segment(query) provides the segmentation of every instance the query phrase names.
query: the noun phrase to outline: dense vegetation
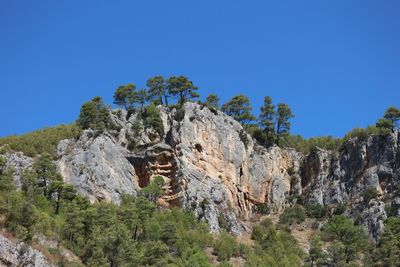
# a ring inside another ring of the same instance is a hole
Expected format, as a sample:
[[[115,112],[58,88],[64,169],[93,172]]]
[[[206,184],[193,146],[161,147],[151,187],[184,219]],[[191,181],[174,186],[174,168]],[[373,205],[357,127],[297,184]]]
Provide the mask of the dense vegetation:
[[[77,194],[73,187],[62,182],[50,155],[44,154],[37,159],[31,170],[26,170],[22,176],[22,186],[20,191],[16,191],[12,168],[7,168],[4,158],[0,157],[0,227],[16,237],[37,247],[43,237],[58,242],[58,246],[50,248],[39,246],[48,255],[61,266],[77,266],[81,264],[92,266],[231,266],[234,259],[243,261],[245,266],[344,266],[398,266],[400,262],[400,218],[389,217],[384,231],[376,244],[370,241],[364,229],[343,215],[329,216],[326,208],[318,204],[298,205],[286,208],[280,217],[278,225],[274,225],[270,219],[265,219],[253,226],[251,237],[255,243],[245,245],[226,232],[215,235],[210,234],[207,226],[203,220],[198,220],[191,211],[176,208],[166,209],[159,206],[157,201],[164,193],[164,180],[158,176],[146,187],[139,191],[138,196],[123,196],[119,206],[106,202],[90,204],[87,199]],[[291,234],[292,227],[303,223],[306,219],[319,221],[321,228],[315,227],[315,233],[310,242],[310,251],[306,254]],[[79,257],[79,261],[71,265],[63,255],[63,248],[67,248]]]
[[[54,127],[47,128],[22,135],[5,137],[0,139],[0,153],[22,151],[25,155],[30,156],[34,156],[45,153],[53,154],[57,145],[61,140],[65,139],[74,138],[78,138],[80,134],[81,130],[77,125],[73,124],[69,125],[62,125]]]
[[[302,266],[304,256],[304,252],[297,243],[297,242],[286,229],[275,227],[271,220],[265,219],[253,227],[252,234],[252,238],[256,243],[251,256],[258,258],[254,265],[249,266]]]
[[[381,234],[377,243],[372,242],[363,227],[358,225],[349,218],[340,214],[341,207],[335,207],[333,213],[338,215],[329,215],[328,208],[315,203],[304,206],[296,205],[286,208],[280,216],[278,227],[282,231],[291,231],[293,226],[304,223],[306,219],[310,220],[314,220],[311,226],[314,232],[310,242],[310,246],[308,254],[305,258],[305,266],[321,266],[325,267],[330,266],[338,267],[351,266],[400,266],[400,218],[396,217],[389,217],[385,224],[385,230]],[[252,238],[260,243],[263,239],[262,235],[263,231],[259,225],[253,227]],[[280,266],[278,264],[269,266]]]
[[[105,202],[90,204],[86,198],[79,196],[72,187],[62,182],[50,155],[44,154],[38,158],[31,169],[24,172],[22,176],[22,186],[20,191],[16,191],[12,174],[13,170],[6,167],[4,158],[0,157],[0,228],[5,229],[19,239],[35,245],[43,236],[60,244],[54,248],[42,248],[46,255],[50,255],[61,266],[69,266],[62,252],[63,248],[68,248],[77,256],[84,265],[94,266],[212,266],[216,264],[222,266],[232,266],[229,262],[233,256],[242,259],[246,266],[265,266],[263,262],[278,263],[282,266],[301,266],[303,252],[289,233],[275,229],[273,225],[260,224],[259,242],[253,247],[239,243],[234,237],[224,231],[218,235],[210,235],[208,226],[202,221],[197,220],[191,211],[176,208],[164,209],[158,206],[157,201],[163,194],[163,178],[157,177],[136,196],[123,196],[120,206]],[[215,255],[218,261],[213,263],[211,254]],[[75,267],[81,263],[75,263]]]

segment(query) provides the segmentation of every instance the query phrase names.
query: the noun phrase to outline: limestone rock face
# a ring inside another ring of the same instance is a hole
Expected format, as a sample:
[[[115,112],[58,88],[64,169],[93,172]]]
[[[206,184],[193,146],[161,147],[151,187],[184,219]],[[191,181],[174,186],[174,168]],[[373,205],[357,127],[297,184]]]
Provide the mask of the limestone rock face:
[[[387,136],[370,136],[365,139],[354,138],[347,141],[339,152],[332,152],[319,149],[310,154],[305,160],[302,175],[303,192],[306,202],[316,202],[322,205],[329,205],[341,203],[348,204],[348,209],[353,218],[358,219],[367,227],[370,232],[372,237],[376,239],[379,231],[383,230],[383,222],[387,216],[385,209],[385,203],[392,203],[392,208],[395,214],[399,212],[397,202],[399,192],[400,166],[400,153],[398,133]],[[378,192],[377,198],[361,205],[356,202],[363,199],[363,193],[372,188]]]
[[[227,221],[232,232],[239,232],[246,228],[236,217],[246,218],[250,215],[252,206],[258,203],[272,203],[278,209],[284,208],[292,186],[292,177],[288,174],[288,170],[298,168],[300,156],[293,151],[274,147],[267,150],[257,146],[237,121],[219,111],[215,113],[205,107],[192,103],[185,103],[185,115],[181,122],[177,122],[172,128],[176,129],[173,135],[174,139],[176,158],[180,161],[178,175],[182,181],[184,193],[180,203],[187,208],[192,207],[198,216],[204,216],[210,225],[211,229],[216,231],[220,230],[220,220]]]
[[[59,159],[57,163],[61,174],[64,178],[65,182],[72,184],[80,193],[88,197],[92,201],[105,200],[110,201],[119,202],[121,194],[135,194],[137,188],[138,188],[136,176],[133,167],[126,158],[127,150],[116,142],[113,137],[105,134],[95,136],[94,132],[90,130],[86,130],[78,140],[64,140],[59,143],[57,150]]]
[[[26,156],[24,156],[22,152],[19,152],[15,153],[8,153],[4,155],[8,168],[12,168],[14,171],[14,176],[17,188],[21,188],[21,175],[23,171],[24,170],[31,167],[33,165],[34,159]]]
[[[281,210],[301,198],[307,203],[314,202],[329,206],[341,203],[355,203],[366,189],[375,187],[381,195],[390,196],[399,180],[400,157],[397,134],[386,137],[380,136],[372,136],[362,140],[356,138],[348,141],[339,152],[335,152],[317,149],[308,155],[304,155],[291,149],[283,149],[276,146],[266,149],[256,144],[237,121],[219,111],[212,111],[206,107],[193,103],[186,103],[178,119],[175,111],[159,108],[165,132],[164,136],[159,136],[153,129],[136,126],[140,118],[136,113],[128,117],[125,111],[112,111],[112,120],[119,130],[111,134],[101,134],[95,137],[93,131],[87,131],[77,140],[63,140],[58,147],[58,165],[64,178],[93,201],[102,200],[118,201],[121,193],[135,194],[137,190],[145,186],[156,176],[162,176],[166,184],[166,195],[161,201],[168,206],[178,206],[193,210],[199,218],[204,218],[209,224],[212,231],[221,231],[221,225],[228,226],[231,231],[238,233],[247,228],[241,221],[250,217],[254,205],[266,203],[275,211]],[[385,199],[378,199],[367,207],[349,205],[348,213],[355,218],[360,218],[365,225],[375,237],[382,228],[386,215],[384,207]],[[395,210],[399,205],[394,198],[393,206]],[[136,144],[130,151],[130,143]]]
[[[0,235],[0,266],[9,266],[13,267],[19,266],[34,267],[38,267],[55,266],[48,262],[45,258],[42,253],[34,249],[28,245],[22,242],[15,242]]]
[[[398,187],[400,176],[399,172],[400,160],[398,133],[387,136],[372,136],[362,139],[354,138],[345,143],[339,151],[334,152],[316,148],[308,156],[294,150],[275,146],[265,148],[255,143],[238,122],[229,116],[195,103],[186,103],[180,112],[159,107],[165,135],[161,136],[152,128],[146,128],[140,116],[136,113],[128,115],[124,110],[112,110],[111,117],[114,125],[113,129],[101,134],[88,130],[84,131],[78,140],[64,140],[59,143],[57,150],[58,157],[56,162],[65,181],[73,185],[82,194],[88,196],[91,201],[112,201],[118,203],[122,194],[135,194],[157,176],[164,177],[166,194],[160,201],[166,206],[178,206],[194,211],[198,218],[208,222],[212,231],[219,231],[222,227],[238,233],[247,228],[243,221],[249,218],[255,205],[266,204],[274,211],[279,211],[300,200],[304,203],[317,203],[327,206],[334,206],[340,203],[347,204],[347,213],[365,225],[375,239],[383,227],[383,222],[386,217],[385,205],[391,204],[392,214],[400,214],[400,191]],[[24,168],[32,164],[32,160],[21,155],[9,155],[7,159],[9,163]],[[367,203],[362,194],[369,188],[375,188],[379,194]]]
[[[346,202],[355,197],[360,197],[362,192],[369,188],[374,188],[381,194],[387,194],[392,193],[399,181],[399,167],[400,162],[399,158],[398,133],[388,136],[371,136],[364,140],[354,138],[345,143],[339,154],[323,150],[318,150],[307,157],[305,164],[305,170],[303,174],[303,180],[306,191],[306,195],[309,200],[316,200],[321,204],[328,204]]]

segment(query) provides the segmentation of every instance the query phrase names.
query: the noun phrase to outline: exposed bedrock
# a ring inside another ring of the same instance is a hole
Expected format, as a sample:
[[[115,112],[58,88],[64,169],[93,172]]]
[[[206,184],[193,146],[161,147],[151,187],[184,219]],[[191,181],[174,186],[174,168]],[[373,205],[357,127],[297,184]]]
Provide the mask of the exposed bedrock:
[[[374,238],[381,231],[386,214],[385,206],[391,204],[391,213],[400,214],[399,175],[400,158],[398,133],[387,136],[371,136],[363,139],[353,138],[346,142],[338,152],[316,149],[307,156],[292,149],[284,149],[276,146],[265,148],[256,144],[237,121],[219,111],[213,111],[196,103],[185,103],[184,114],[179,121],[175,120],[175,110],[169,111],[165,108],[159,108],[164,127],[164,135],[160,136],[152,128],[135,129],[134,124],[139,119],[135,113],[127,119],[125,111],[112,111],[112,119],[118,130],[111,130],[103,134],[99,134],[87,129],[78,140],[64,140],[59,143],[57,165],[66,182],[73,184],[78,190],[92,201],[104,200],[118,202],[122,194],[135,194],[156,176],[163,176],[166,186],[166,196],[162,199],[167,206],[178,206],[193,210],[199,219],[205,219],[209,224],[212,231],[219,231],[221,219],[228,223],[231,230],[238,233],[246,229],[245,221],[251,214],[253,205],[267,203],[273,211],[279,211],[300,200],[304,203],[316,202],[322,205],[333,206],[339,203],[347,204],[347,213],[365,225]],[[379,194],[367,203],[363,199],[363,191],[374,187]],[[30,166],[32,160],[20,156],[16,159],[8,158],[18,165]]]

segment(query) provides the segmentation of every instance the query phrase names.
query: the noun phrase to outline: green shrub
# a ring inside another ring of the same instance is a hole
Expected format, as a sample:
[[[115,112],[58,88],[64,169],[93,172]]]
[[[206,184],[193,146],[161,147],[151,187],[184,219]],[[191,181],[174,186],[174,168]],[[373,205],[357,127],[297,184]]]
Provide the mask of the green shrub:
[[[68,125],[62,125],[54,127],[47,128],[22,135],[15,136],[11,136],[0,138],[0,147],[7,146],[9,151],[11,152],[22,151],[25,155],[33,157],[37,155],[46,153],[54,155],[57,146],[60,141],[64,139],[77,138],[81,135],[81,130],[78,126],[74,124]]]
[[[110,114],[108,109],[104,103],[101,97],[94,97],[92,100],[87,102],[82,105],[79,116],[77,120],[77,125],[79,125],[82,129],[86,129],[90,128],[97,131],[101,132],[109,128],[111,123]]]
[[[294,206],[286,208],[282,214],[280,216],[279,220],[279,224],[290,225],[294,223],[300,224],[301,223],[305,220],[305,216],[304,209],[302,206],[296,204]]]
[[[317,203],[311,203],[305,205],[305,209],[307,216],[313,218],[320,219],[324,218],[327,214],[327,208]]]
[[[252,230],[251,237],[251,239],[257,241],[257,242],[261,242],[264,237],[265,233],[265,229],[260,225],[255,225]]]
[[[270,214],[270,210],[271,212],[269,205],[266,203],[258,203],[254,205],[252,209],[253,213],[256,213],[266,215]]]
[[[312,222],[314,223],[311,224],[311,228],[314,230],[315,230],[319,229],[320,225],[320,223],[316,220]]]
[[[335,138],[331,136],[327,136],[313,137],[305,140],[302,136],[298,135],[289,135],[281,141],[280,145],[286,147],[290,147],[295,149],[306,154],[311,152],[318,147],[323,149],[332,150],[339,150],[342,144],[342,138]]]
[[[198,248],[189,248],[184,251],[182,256],[183,266],[186,267],[210,267],[212,266],[209,262],[208,258],[204,251]]]
[[[183,120],[185,116],[185,109],[184,111],[183,107],[178,106],[176,109],[174,116],[174,120],[179,122]]]
[[[374,256],[374,262],[379,261],[383,263],[382,266],[400,266],[400,218],[390,217],[386,222],[384,230],[381,234],[377,244],[377,248]]]
[[[361,260],[362,256],[360,253],[364,251],[369,244],[368,238],[362,226],[355,226],[352,220],[342,215],[336,215],[329,220],[322,228],[322,233],[321,237],[326,241],[333,243],[328,249],[329,259],[329,266],[342,266],[343,262],[347,264],[351,263],[353,264]]]
[[[224,230],[229,232],[231,229],[231,224],[226,218],[223,214],[224,213],[220,213],[218,216],[218,221],[220,228]]]
[[[349,140],[348,139],[357,137],[359,139],[364,140],[371,135],[387,135],[391,133],[391,132],[389,129],[372,126],[368,126],[367,128],[356,128],[347,133],[343,139],[345,141]]]
[[[144,124],[146,128],[151,128],[155,130],[159,135],[161,137],[163,137],[164,133],[164,129],[163,122],[161,118],[160,113],[156,106],[154,104],[150,104],[150,105],[146,107],[144,115]]]
[[[336,215],[341,215],[346,211],[347,207],[347,205],[343,203],[338,203],[333,209],[333,214]]]
[[[218,258],[219,261],[228,261],[231,257],[238,256],[239,254],[239,246],[237,242],[234,237],[229,234],[225,232],[222,232],[217,240],[214,245],[214,253]]]
[[[379,196],[379,193],[375,187],[372,187],[368,188],[361,193],[364,203],[369,203],[370,201],[371,200]]]
[[[289,232],[280,229],[276,229],[274,225],[267,223],[267,228],[263,228],[263,232],[265,233],[262,238],[257,238],[255,247],[246,254],[246,266],[302,266],[304,254],[297,242]]]

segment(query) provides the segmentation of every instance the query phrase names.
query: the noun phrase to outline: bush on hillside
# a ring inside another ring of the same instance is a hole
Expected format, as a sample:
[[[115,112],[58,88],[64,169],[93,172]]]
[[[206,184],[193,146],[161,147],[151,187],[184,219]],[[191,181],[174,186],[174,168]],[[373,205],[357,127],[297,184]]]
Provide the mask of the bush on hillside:
[[[279,220],[279,224],[290,225],[291,225],[294,223],[300,224],[301,223],[305,220],[305,215],[304,208],[301,206],[297,204],[291,207],[287,207],[284,211],[280,216]]]
[[[307,216],[313,218],[320,219],[324,218],[327,214],[327,208],[317,203],[311,203],[305,205],[305,209]]]
[[[43,154],[45,153],[54,155],[56,147],[60,141],[64,139],[77,138],[81,135],[81,130],[78,126],[74,124],[68,125],[63,125],[47,128],[40,130],[34,131],[30,133],[25,134],[16,136],[11,136],[0,138],[0,147],[7,147],[6,151],[13,152],[20,151],[24,153],[25,155],[33,157],[39,154]]]

